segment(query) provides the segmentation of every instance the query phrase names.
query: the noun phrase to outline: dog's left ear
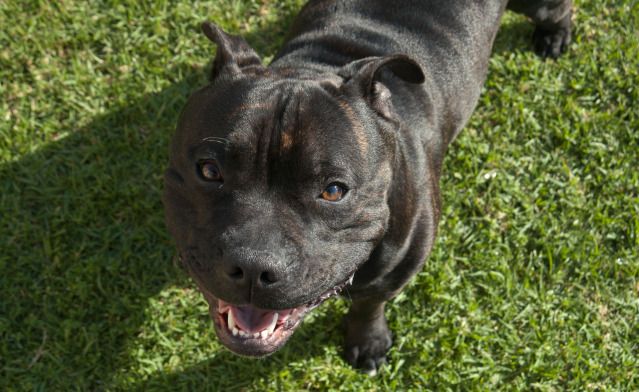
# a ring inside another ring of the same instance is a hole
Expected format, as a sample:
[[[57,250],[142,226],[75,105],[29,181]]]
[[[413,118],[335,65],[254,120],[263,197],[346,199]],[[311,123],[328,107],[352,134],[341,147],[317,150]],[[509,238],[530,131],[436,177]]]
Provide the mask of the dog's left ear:
[[[225,32],[215,24],[207,21],[202,23],[201,28],[205,35],[218,46],[211,75],[211,81],[223,72],[228,72],[232,74],[237,74],[252,67],[257,68],[263,68],[261,61],[258,55],[242,37],[229,34]]]
[[[393,112],[391,100],[391,92],[381,81],[384,71],[389,71],[395,76],[408,83],[417,84],[423,83],[425,79],[423,72],[419,64],[414,60],[408,56],[403,54],[397,54],[381,57],[371,57],[362,59],[348,64],[338,72],[345,79],[342,89],[355,89],[368,100],[370,105],[380,114],[385,117],[390,118],[393,116]]]

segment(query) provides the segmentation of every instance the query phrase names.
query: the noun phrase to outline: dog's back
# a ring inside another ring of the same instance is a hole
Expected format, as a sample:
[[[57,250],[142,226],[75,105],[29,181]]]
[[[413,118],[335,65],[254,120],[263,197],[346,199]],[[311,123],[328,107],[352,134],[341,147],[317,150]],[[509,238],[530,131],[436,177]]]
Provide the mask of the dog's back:
[[[501,16],[506,8],[529,15],[537,25],[535,49],[542,56],[557,57],[569,42],[571,0],[485,0],[400,0],[391,2],[380,0],[316,0],[308,3],[299,14],[287,41],[273,61],[272,67],[302,66],[325,72],[333,72],[348,63],[362,58],[403,53],[417,60],[426,69],[426,80],[423,85],[430,107],[424,110],[437,114],[437,118],[431,117],[428,129],[442,128],[442,145],[447,145],[461,130],[475,107],[487,70],[488,61]],[[555,33],[559,29],[561,38],[553,40],[539,35]]]

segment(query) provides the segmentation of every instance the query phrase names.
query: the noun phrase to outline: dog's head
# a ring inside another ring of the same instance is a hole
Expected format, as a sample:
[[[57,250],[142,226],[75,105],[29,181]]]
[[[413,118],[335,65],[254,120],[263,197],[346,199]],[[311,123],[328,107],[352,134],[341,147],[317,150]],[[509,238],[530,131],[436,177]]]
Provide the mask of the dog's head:
[[[202,29],[218,46],[210,84],[192,95],[182,113],[170,152],[170,164],[165,175],[164,201],[168,228],[176,243],[184,265],[207,299],[218,336],[229,349],[243,355],[263,355],[271,353],[283,345],[306,312],[349,283],[383,236],[389,219],[388,193],[393,177],[398,122],[393,108],[390,91],[381,81],[381,75],[411,83],[422,83],[423,73],[415,62],[402,55],[364,59],[347,65],[336,74],[310,75],[301,70],[264,68],[256,54],[243,39],[225,33],[213,24],[205,23]]]

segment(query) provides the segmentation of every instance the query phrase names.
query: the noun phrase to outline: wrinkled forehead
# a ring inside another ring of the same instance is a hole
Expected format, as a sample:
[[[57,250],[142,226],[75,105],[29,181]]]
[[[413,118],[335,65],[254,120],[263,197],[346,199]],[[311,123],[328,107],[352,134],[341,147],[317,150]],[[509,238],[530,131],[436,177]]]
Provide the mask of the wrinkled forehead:
[[[237,160],[248,162],[258,165],[309,161],[320,162],[333,166],[352,165],[356,162],[365,160],[369,153],[370,140],[356,107],[346,99],[332,91],[332,87],[316,81],[265,80],[243,80],[211,86],[195,93],[185,110],[179,131],[189,135],[189,144],[196,144],[202,141],[225,144],[226,152]]]
[[[362,124],[351,105],[344,99],[334,95],[316,82],[282,82],[268,86],[255,86],[247,96],[247,100],[237,106],[229,114],[229,122],[236,126],[231,135],[233,141],[237,141],[238,145],[262,148],[266,142],[283,155],[295,151],[306,154],[321,154],[328,146],[337,151],[336,145],[351,146],[353,133],[364,133]]]

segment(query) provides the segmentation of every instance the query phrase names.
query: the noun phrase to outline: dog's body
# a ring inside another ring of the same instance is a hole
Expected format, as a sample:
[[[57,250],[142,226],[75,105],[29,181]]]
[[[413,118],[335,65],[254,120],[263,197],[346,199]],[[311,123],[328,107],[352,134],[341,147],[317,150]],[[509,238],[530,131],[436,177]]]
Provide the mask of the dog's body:
[[[354,303],[346,319],[346,358],[351,364],[372,372],[383,362],[391,341],[383,311],[384,305],[420,269],[434,242],[439,216],[439,174],[445,150],[465,124],[477,102],[500,19],[506,7],[527,14],[536,22],[535,49],[543,56],[557,57],[564,50],[570,39],[570,0],[507,1],[319,1],[310,2],[299,15],[290,38],[268,68],[263,67],[254,51],[239,37],[230,36],[211,24],[204,24],[205,34],[219,45],[210,85],[192,95],[183,113],[172,148],[165,193],[168,225],[187,268],[207,298],[220,340],[235,352],[250,355],[266,355],[285,343],[305,313],[352,279],[348,292]]]

